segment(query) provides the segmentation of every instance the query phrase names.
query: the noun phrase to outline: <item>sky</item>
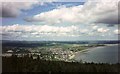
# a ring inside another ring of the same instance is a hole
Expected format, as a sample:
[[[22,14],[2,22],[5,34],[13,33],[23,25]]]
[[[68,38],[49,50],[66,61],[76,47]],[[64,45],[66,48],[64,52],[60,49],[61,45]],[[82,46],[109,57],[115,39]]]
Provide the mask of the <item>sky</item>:
[[[58,1],[53,0],[49,1],[44,1],[46,2],[35,0],[37,1],[31,2],[26,1],[24,2],[13,2],[15,1],[9,2],[2,2],[0,5],[1,10],[0,11],[0,19],[2,22],[0,28],[0,35],[2,38],[2,40],[12,40],[39,41],[72,41],[91,40],[118,40],[118,36],[120,35],[120,31],[118,28],[119,23],[117,22],[119,21],[118,16],[118,2],[119,0],[73,0],[66,1],[62,0],[63,1],[57,0]]]

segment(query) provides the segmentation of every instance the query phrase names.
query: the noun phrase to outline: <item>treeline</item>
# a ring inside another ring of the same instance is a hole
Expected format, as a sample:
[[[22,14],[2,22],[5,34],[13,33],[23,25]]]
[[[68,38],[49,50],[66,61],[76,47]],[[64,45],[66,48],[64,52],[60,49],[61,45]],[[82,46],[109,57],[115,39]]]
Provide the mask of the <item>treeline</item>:
[[[19,57],[19,58],[15,56],[11,56],[13,57],[3,57],[2,60],[2,64],[3,68],[2,66],[3,73],[8,72],[118,72],[119,70],[119,68],[120,64],[104,64],[102,63],[98,64],[92,63],[88,63],[72,62],[56,61],[54,61],[42,60],[38,58],[36,59],[32,59],[32,55],[31,57],[26,56],[24,57]]]

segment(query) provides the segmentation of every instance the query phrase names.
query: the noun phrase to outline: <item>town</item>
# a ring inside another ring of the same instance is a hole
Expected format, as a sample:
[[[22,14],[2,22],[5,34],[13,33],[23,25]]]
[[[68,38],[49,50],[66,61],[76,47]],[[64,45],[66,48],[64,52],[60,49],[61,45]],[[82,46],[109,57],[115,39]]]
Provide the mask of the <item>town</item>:
[[[74,58],[76,52],[77,53],[79,51],[84,50],[91,47],[103,46],[105,45],[99,44],[75,44],[59,43],[49,43],[51,44],[49,47],[48,43],[46,47],[46,45],[42,46],[39,46],[39,45],[35,47],[16,47],[18,46],[14,47],[16,46],[12,47],[8,47],[10,46],[3,47],[3,51],[2,56],[5,57],[10,57],[14,55],[18,57],[22,57],[27,56],[34,58],[32,59],[36,59],[38,58],[43,60],[47,60],[62,61],[68,61],[66,62],[72,61],[76,61],[72,58]]]

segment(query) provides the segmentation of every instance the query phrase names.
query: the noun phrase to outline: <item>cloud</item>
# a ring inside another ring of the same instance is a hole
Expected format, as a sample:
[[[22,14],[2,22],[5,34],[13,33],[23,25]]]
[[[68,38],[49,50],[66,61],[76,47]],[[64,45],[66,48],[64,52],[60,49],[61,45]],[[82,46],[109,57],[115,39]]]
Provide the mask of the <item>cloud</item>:
[[[109,31],[109,29],[99,28],[96,30],[101,33],[105,33]]]
[[[118,35],[120,35],[120,30],[116,29],[115,31],[114,29],[114,33]]]
[[[46,36],[50,35],[51,36],[55,35],[53,36],[58,36],[62,35],[67,36],[73,35],[77,28],[77,30],[79,29],[75,26],[61,27],[51,26],[45,25],[41,26],[37,25],[24,25],[14,24],[16,25],[6,26],[1,27],[2,33],[3,35],[7,34],[18,35],[20,36],[21,34],[21,36],[28,35],[29,38],[29,35],[34,36],[38,36],[39,34],[39,36],[43,35],[44,36],[45,35]]]
[[[97,25],[96,25],[91,28],[95,30],[99,27]]]
[[[15,39],[17,40],[22,39],[29,40],[30,38],[33,39],[38,39],[36,40],[45,39],[54,39],[55,37],[55,39],[59,38],[57,39],[71,38],[72,41],[72,37],[76,38],[77,37],[83,38],[81,39],[87,38],[89,39],[91,37],[105,37],[109,36],[110,37],[114,35],[115,33],[117,36],[117,29],[113,32],[111,32],[112,30],[111,31],[109,27],[92,26],[88,26],[84,28],[78,25],[64,26],[43,25],[26,25],[14,24],[12,25],[8,25],[8,26],[6,25],[0,26],[0,36],[1,34],[4,39],[8,39],[12,40]]]
[[[110,24],[118,24],[118,20],[119,22],[118,17],[118,10],[119,6],[118,8],[118,3],[120,0],[94,0],[98,2],[95,4],[94,1],[89,3],[88,1],[88,4],[85,5],[90,6],[95,6],[90,10],[94,10],[90,12],[94,14],[91,14],[94,16],[95,20],[94,22],[108,24],[112,25]]]
[[[1,17],[17,17],[21,12],[22,14],[22,10],[26,10],[31,9],[33,5],[39,3],[37,2],[3,2],[1,6],[0,4],[1,8],[0,6],[1,9],[0,14],[2,14]]]
[[[14,0],[10,0],[8,1],[4,1],[1,3],[0,4],[0,17],[16,17],[20,15],[21,12],[22,14],[22,10],[26,10],[31,9],[37,5],[44,5],[45,2],[51,2],[55,0],[44,0],[46,1],[38,0],[33,0],[25,1],[27,0],[21,1],[23,0],[19,1],[14,1],[16,0],[12,1]]]
[[[36,21],[40,22],[41,21],[46,22],[51,24],[56,23],[69,22],[75,23],[80,21],[77,19],[80,18],[76,16],[78,16],[78,12],[79,10],[77,9],[82,7],[82,5],[80,6],[67,8],[65,7],[57,9],[56,9],[46,12],[41,13],[36,15],[31,18],[30,16],[30,18],[26,18],[25,20],[31,22]]]
[[[42,36],[42,35],[45,36],[76,36],[87,35],[91,34],[95,35],[99,32],[100,33],[105,33],[109,31],[109,29],[107,28],[96,28],[96,26],[93,26],[93,29],[90,29],[90,26],[89,28],[85,27],[87,28],[81,28],[83,27],[73,25],[69,26],[64,26],[66,27],[61,26],[57,26],[43,25],[25,25],[13,24],[15,25],[5,26],[0,27],[0,29],[3,35],[6,34],[10,34],[15,35],[13,34],[18,35],[22,35],[20,36],[24,35],[39,36],[37,35]],[[95,27],[96,29],[96,30],[94,29]]]
[[[89,0],[83,5],[76,6],[70,7],[65,7],[57,8],[47,12],[43,12],[35,15],[32,17],[27,18],[24,20],[31,22],[35,21],[36,22],[45,22],[50,24],[59,23],[67,22],[74,23],[97,23],[112,24],[118,24],[118,1],[120,0],[93,0],[95,1],[91,0]]]

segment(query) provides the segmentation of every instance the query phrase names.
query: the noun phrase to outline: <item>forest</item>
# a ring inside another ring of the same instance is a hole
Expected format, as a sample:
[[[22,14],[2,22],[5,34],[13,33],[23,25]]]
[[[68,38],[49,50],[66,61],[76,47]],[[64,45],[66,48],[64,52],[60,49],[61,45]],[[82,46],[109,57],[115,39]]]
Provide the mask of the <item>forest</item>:
[[[119,69],[120,65],[118,62],[118,64],[114,64],[100,63],[82,63],[82,61],[80,62],[73,62],[57,61],[52,61],[39,59],[39,55],[37,59],[32,59],[32,56],[30,57],[27,56],[23,57],[11,56],[13,57],[2,57],[2,69],[3,73],[10,72],[49,72],[47,73],[52,72],[116,72],[116,73],[120,71]]]

